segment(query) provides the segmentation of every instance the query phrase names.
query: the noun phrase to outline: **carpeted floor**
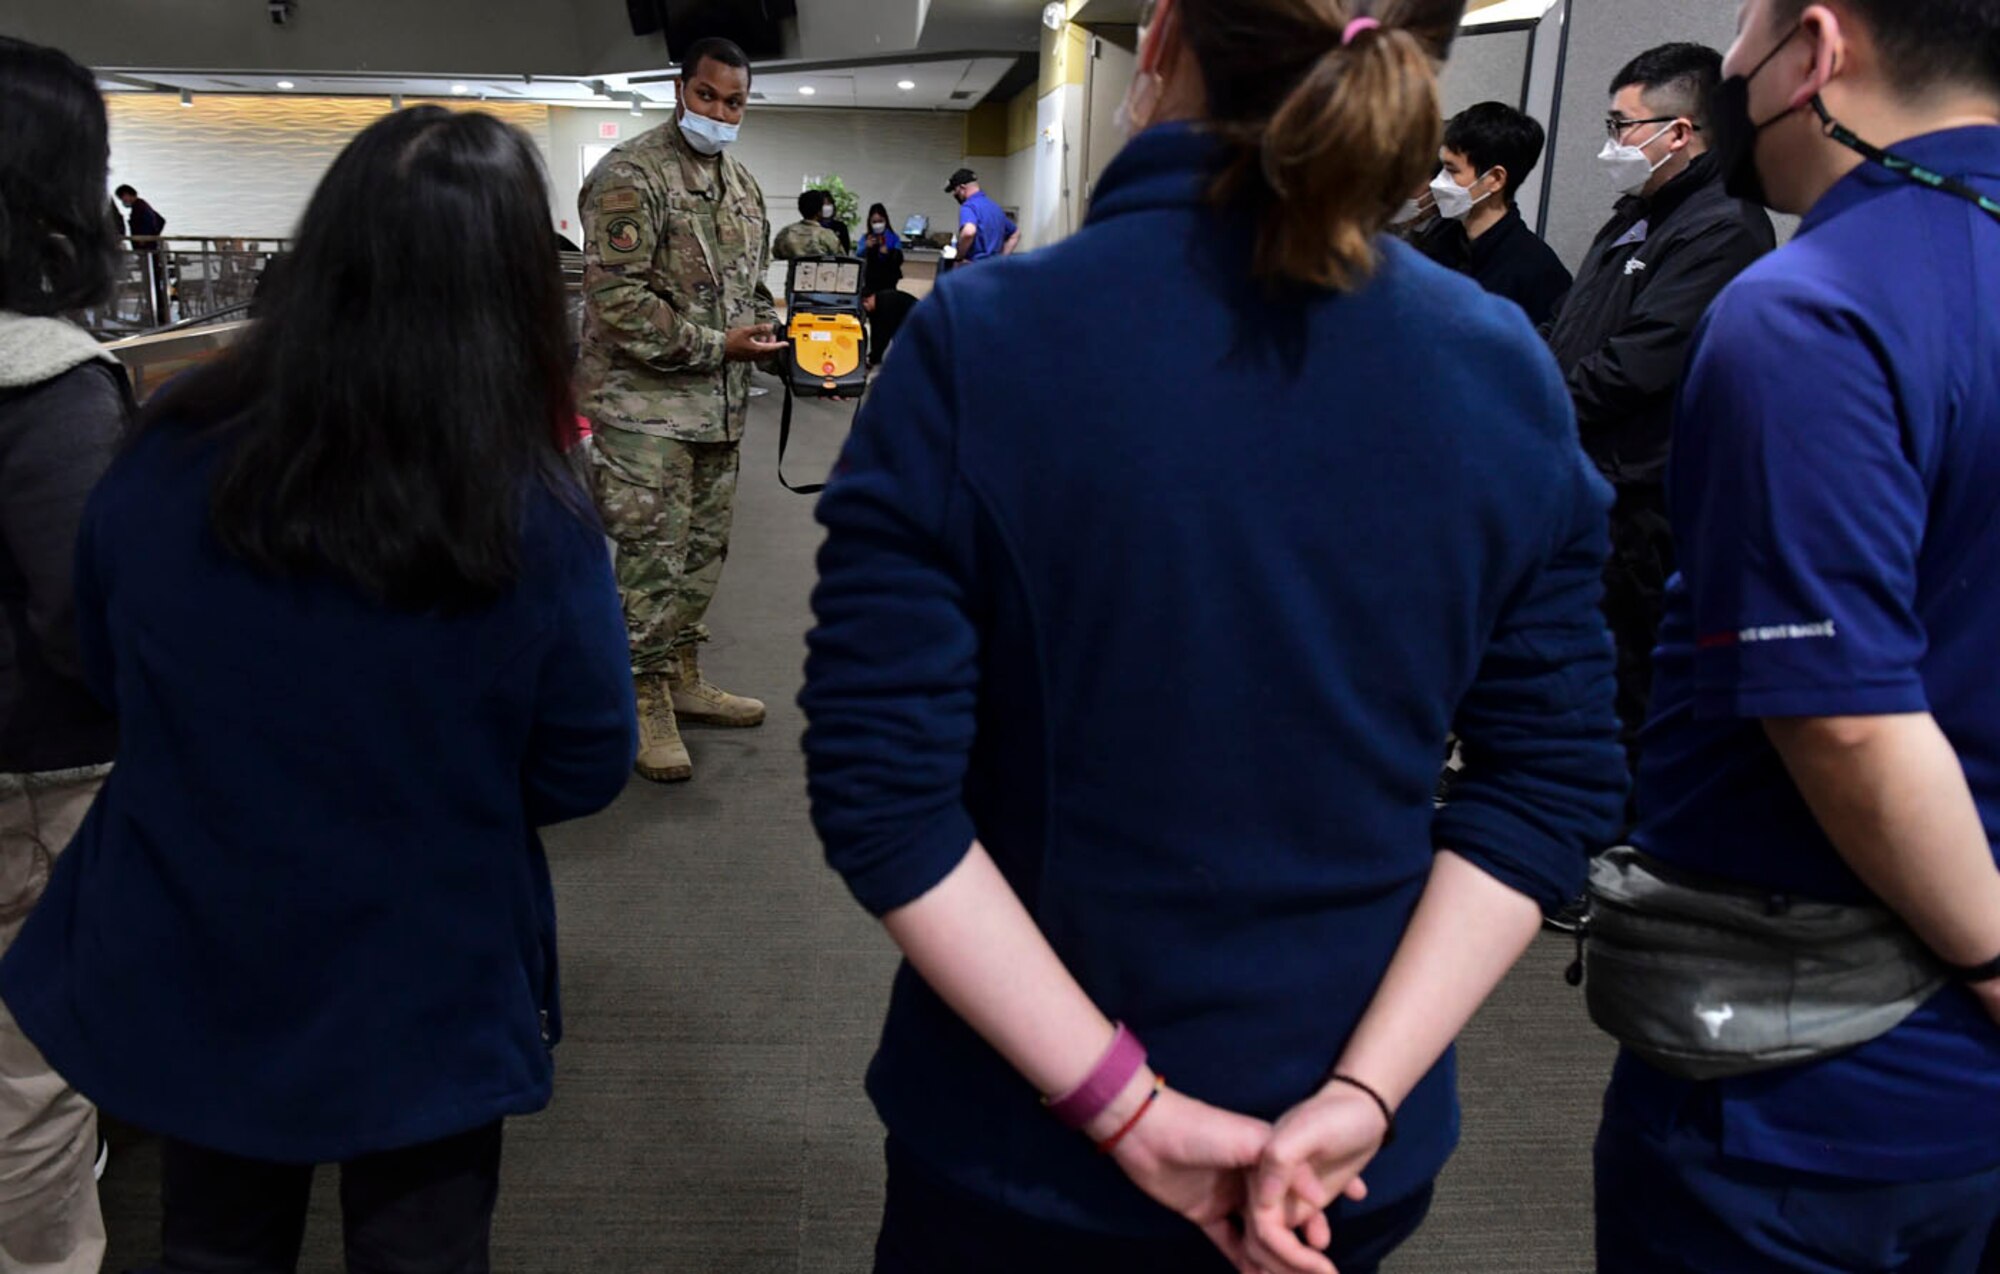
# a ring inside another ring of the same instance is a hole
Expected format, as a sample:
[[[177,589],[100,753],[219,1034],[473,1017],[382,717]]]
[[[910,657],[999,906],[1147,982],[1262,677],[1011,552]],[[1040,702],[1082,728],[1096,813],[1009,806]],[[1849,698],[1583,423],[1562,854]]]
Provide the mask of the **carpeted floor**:
[[[860,1089],[894,962],[887,942],[823,866],[807,819],[796,705],[817,535],[809,502],[775,482],[776,395],[758,399],[746,445],[733,550],[711,623],[717,639],[704,661],[717,683],[768,700],[771,720],[756,732],[691,731],[696,781],[672,788],[636,782],[609,812],[548,834],[561,912],[568,1038],[559,1051],[557,1098],[547,1113],[511,1124],[495,1243],[495,1269],[515,1274],[844,1274],[867,1270],[881,1187],[880,1130]],[[1570,948],[1546,936],[1469,1031],[1463,1047],[1464,1146],[1445,1176],[1429,1225],[1393,1262],[1397,1272],[1570,1274],[1590,1268],[1588,1147],[1610,1054],[1560,975]],[[102,1190],[112,1242],[107,1271],[143,1266],[157,1255],[157,1152],[144,1139],[120,1130]],[[801,405],[789,477],[818,477],[832,460],[852,408]],[[317,1274],[341,1269],[333,1175],[321,1173],[301,1270]]]

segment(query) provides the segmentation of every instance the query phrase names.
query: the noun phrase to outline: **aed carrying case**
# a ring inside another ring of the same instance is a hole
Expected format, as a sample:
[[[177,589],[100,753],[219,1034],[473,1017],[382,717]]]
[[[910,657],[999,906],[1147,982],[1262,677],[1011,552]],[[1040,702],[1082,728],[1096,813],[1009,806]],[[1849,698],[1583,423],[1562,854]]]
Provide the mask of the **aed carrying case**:
[[[862,299],[863,263],[854,257],[822,256],[791,261],[787,285],[787,336],[790,346],[789,382],[794,395],[804,396],[857,396],[867,383],[867,337]]]
[[[783,475],[783,458],[789,439],[795,398],[858,398],[866,389],[868,374],[867,328],[863,303],[863,261],[853,256],[814,256],[790,261],[786,289],[787,319],[783,376],[785,396],[781,419],[779,474],[782,485],[801,494],[817,493],[825,484],[792,485]]]

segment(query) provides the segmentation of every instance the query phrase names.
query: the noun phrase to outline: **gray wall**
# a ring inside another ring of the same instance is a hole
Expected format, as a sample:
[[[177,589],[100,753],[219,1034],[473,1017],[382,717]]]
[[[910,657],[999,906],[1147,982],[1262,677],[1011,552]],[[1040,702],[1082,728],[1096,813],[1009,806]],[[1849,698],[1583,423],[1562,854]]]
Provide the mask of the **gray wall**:
[[[1689,40],[1726,50],[1734,35],[1737,0],[1673,0],[1665,4],[1647,4],[1626,0],[1571,0],[1571,33],[1565,70],[1558,132],[1553,144],[1554,181],[1545,238],[1569,266],[1575,269],[1618,198],[1593,163],[1605,140],[1601,122],[1608,104],[1608,86],[1613,76],[1638,53],[1665,42]]]
[[[1442,112],[1447,118],[1474,104],[1494,100],[1521,107],[1531,36],[1526,30],[1493,34],[1468,33],[1456,40],[1440,81]]]
[[[872,202],[885,202],[898,231],[911,213],[926,213],[934,226],[954,223],[958,207],[941,188],[949,174],[964,162],[964,116],[951,112],[754,108],[746,115],[740,138],[730,153],[744,162],[763,188],[774,230],[798,219],[796,202],[805,175],[839,174],[860,200],[863,214]],[[600,123],[620,124],[622,141],[650,128],[671,124],[671,112],[648,111],[639,119],[622,110],[556,108],[549,108],[550,174],[553,202],[566,209],[574,227],[576,199],[580,184],[580,149],[586,145],[616,145],[597,136]]]

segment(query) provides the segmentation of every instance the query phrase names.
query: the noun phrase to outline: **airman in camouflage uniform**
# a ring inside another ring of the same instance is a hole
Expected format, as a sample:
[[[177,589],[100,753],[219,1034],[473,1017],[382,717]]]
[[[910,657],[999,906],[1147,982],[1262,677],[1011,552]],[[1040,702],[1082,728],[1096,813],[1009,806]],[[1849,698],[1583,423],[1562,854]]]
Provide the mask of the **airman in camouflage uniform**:
[[[614,541],[642,725],[639,773],[662,782],[691,777],[691,764],[678,730],[678,721],[753,727],[764,719],[764,704],[718,690],[701,676],[696,652],[726,554],[753,361],[777,351],[775,305],[766,284],[768,225],[761,188],[746,168],[711,139],[708,154],[691,142],[682,113],[699,113],[705,130],[722,120],[730,136],[748,93],[749,69],[709,55],[684,76],[675,120],[616,147],[588,177],[578,203],[584,229],[586,323],[578,374],[579,406],[594,424],[594,495],[607,532]]]
[[[823,191],[807,190],[798,197],[801,220],[780,230],[772,246],[772,257],[782,260],[841,254],[840,240],[834,231],[820,224],[817,217],[825,203]]]

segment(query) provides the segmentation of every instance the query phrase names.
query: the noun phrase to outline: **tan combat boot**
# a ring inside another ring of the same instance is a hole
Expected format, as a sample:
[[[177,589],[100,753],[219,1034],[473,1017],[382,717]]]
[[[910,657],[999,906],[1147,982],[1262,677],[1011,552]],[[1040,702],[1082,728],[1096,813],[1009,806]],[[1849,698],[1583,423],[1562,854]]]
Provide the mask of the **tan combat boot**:
[[[699,669],[697,648],[689,645],[677,652],[667,674],[674,714],[688,722],[729,727],[755,727],[763,722],[766,714],[765,705],[759,700],[727,693],[705,680]]]
[[[665,676],[656,674],[635,674],[634,682],[638,711],[640,745],[635,768],[642,777],[655,782],[680,782],[692,779],[691,759],[679,732]]]

